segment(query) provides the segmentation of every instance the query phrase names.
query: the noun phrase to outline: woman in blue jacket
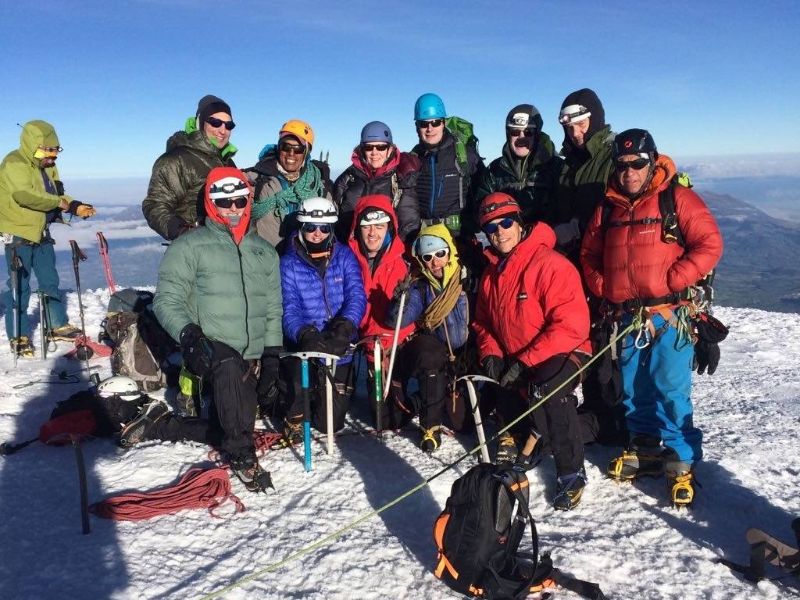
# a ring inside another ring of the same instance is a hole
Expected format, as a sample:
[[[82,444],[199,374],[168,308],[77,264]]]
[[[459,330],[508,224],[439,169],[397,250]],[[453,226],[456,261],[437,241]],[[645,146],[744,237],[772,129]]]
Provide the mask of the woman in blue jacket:
[[[352,388],[352,356],[346,355],[356,335],[357,329],[365,313],[367,302],[359,265],[350,248],[337,242],[332,232],[338,217],[335,203],[322,197],[303,200],[297,215],[299,230],[291,235],[281,260],[281,283],[283,298],[283,329],[288,346],[300,351],[326,352],[342,357],[337,363],[333,409],[334,430],[343,428]],[[285,411],[285,437],[291,444],[302,439],[303,404],[301,392],[299,360],[292,361],[292,388]],[[324,399],[324,372],[320,369],[311,369],[312,407],[311,424],[319,430],[324,431],[327,417]]]
[[[397,286],[387,320],[392,327],[397,323],[401,293],[406,295],[401,322],[402,327],[416,322],[418,332],[401,345],[395,362],[398,380],[404,383],[416,376],[419,384],[419,394],[408,398],[397,407],[409,414],[419,414],[422,432],[421,449],[430,453],[441,445],[441,427],[445,404],[449,361],[455,360],[455,352],[466,344],[469,332],[469,312],[466,292],[462,288],[463,271],[451,233],[443,223],[422,228],[411,250],[419,265],[418,277],[409,279]],[[403,398],[404,394],[395,394],[395,398]]]

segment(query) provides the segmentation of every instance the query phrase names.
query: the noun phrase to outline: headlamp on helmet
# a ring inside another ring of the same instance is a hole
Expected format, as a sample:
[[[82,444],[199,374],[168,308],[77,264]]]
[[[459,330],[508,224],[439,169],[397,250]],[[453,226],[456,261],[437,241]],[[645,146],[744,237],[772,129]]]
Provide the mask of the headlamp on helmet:
[[[559,121],[562,125],[573,124],[582,121],[591,117],[591,111],[586,107],[579,104],[572,104],[562,108],[559,115]]]

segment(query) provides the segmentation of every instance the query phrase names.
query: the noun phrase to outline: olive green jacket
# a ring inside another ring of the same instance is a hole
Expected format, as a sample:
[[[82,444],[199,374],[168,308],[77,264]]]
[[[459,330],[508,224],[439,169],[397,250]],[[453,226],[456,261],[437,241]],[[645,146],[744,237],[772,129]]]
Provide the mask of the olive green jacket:
[[[174,239],[170,234],[170,221],[194,225],[198,219],[198,207],[203,207],[202,197],[205,180],[212,168],[222,166],[235,166],[232,157],[236,150],[230,143],[220,150],[210,142],[204,132],[187,127],[186,131],[179,131],[172,135],[167,142],[167,151],[157,159],[153,167],[147,195],[142,204],[142,211],[150,227],[166,239]]]
[[[178,342],[182,328],[191,323],[199,325],[207,337],[225,343],[239,352],[246,359],[259,358],[265,347],[282,346],[282,301],[279,258],[275,249],[251,228],[237,247],[228,228],[208,219],[205,225],[182,235],[169,246],[160,265],[154,308],[158,320],[168,333]]]
[[[43,177],[47,177],[55,190],[59,175],[56,167],[40,169],[39,160],[34,158],[34,154],[39,146],[50,147],[59,146],[59,141],[53,126],[44,121],[36,120],[25,123],[20,138],[20,148],[9,153],[0,164],[0,233],[11,234],[39,244],[46,224],[46,213],[58,207],[62,198],[68,202],[72,200],[69,196],[61,196],[47,191]]]

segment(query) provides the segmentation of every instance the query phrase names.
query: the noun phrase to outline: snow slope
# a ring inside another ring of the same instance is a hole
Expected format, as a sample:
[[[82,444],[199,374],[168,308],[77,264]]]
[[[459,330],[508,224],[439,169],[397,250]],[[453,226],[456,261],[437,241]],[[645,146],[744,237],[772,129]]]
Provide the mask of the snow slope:
[[[299,457],[289,450],[269,452],[261,462],[271,473],[278,491],[268,495],[251,495],[235,480],[232,487],[248,508],[236,516],[223,507],[221,520],[200,509],[137,523],[117,523],[92,517],[92,534],[81,535],[76,467],[72,450],[35,444],[0,461],[0,598],[199,598],[221,590],[223,598],[360,598],[459,598],[430,573],[436,557],[430,531],[455,479],[475,461],[470,457],[397,505],[343,533],[334,540],[271,571],[265,569],[406,492],[475,445],[471,436],[447,437],[442,449],[429,458],[417,450],[415,432],[387,436],[384,443],[350,429],[337,439],[336,454],[327,457],[322,442],[314,445],[314,470],[306,475]],[[604,468],[616,449],[596,446],[587,448],[588,487],[581,505],[571,513],[555,512],[548,503],[554,491],[554,470],[550,460],[531,473],[531,509],[538,523],[541,550],[551,550],[556,565],[576,576],[600,583],[609,598],[781,598],[792,592],[769,581],[753,587],[713,560],[723,555],[739,562],[747,562],[746,528],[756,525],[792,542],[789,523],[800,511],[798,495],[800,418],[800,315],[720,308],[716,313],[732,330],[723,347],[723,361],[714,377],[699,376],[695,383],[696,420],[705,434],[705,461],[696,469],[702,486],[694,510],[681,512],[669,507],[663,479],[622,486],[603,478]],[[84,444],[91,502],[128,490],[146,490],[171,482],[193,465],[209,465],[207,448],[197,444],[148,442],[126,452],[107,439]],[[64,344],[54,359],[21,361],[14,371],[9,353],[0,351],[0,441],[33,438],[56,402],[87,384],[20,384],[47,377],[51,370],[76,370],[79,365],[62,357]],[[83,292],[90,332],[96,334],[109,293],[102,289]],[[75,293],[67,295],[72,323],[79,322]],[[237,587],[227,587],[254,573],[259,575]],[[365,416],[362,397],[352,413]],[[94,361],[107,376],[107,363]],[[0,334],[0,347],[7,348],[6,336]],[[569,592],[559,592],[558,598],[573,598]],[[38,315],[34,297],[30,315]]]

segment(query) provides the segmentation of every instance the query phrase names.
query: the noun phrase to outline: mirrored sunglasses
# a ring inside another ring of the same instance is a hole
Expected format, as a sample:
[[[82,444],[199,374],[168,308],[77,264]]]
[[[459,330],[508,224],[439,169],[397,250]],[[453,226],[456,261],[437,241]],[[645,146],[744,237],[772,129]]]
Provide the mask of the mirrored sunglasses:
[[[301,228],[303,232],[312,233],[318,230],[324,234],[330,234],[332,229],[330,224],[321,224],[304,222]]]
[[[213,127],[216,128],[220,127],[224,125],[227,130],[230,131],[234,129],[235,125],[234,121],[230,120],[231,121],[224,121],[220,119],[213,117],[208,117],[206,120],[207,123]]]
[[[483,230],[487,235],[491,235],[496,234],[499,228],[506,229],[510,228],[516,221],[515,218],[507,217],[498,222],[490,222],[483,226]]]
[[[435,258],[443,258],[449,254],[449,250],[444,248],[436,251],[432,253],[423,254],[421,257],[424,262],[427,263],[431,262]]]

